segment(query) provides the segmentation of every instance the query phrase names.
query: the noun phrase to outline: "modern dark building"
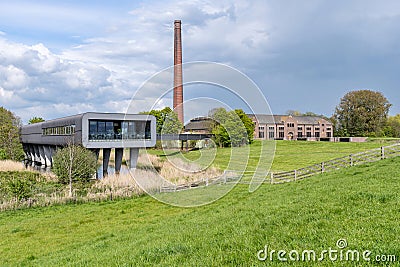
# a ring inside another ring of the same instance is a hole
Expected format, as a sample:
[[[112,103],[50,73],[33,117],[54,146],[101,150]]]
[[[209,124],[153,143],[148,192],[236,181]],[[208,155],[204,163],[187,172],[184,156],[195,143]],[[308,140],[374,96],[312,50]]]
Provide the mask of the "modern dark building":
[[[130,148],[129,167],[135,169],[140,148],[153,147],[156,142],[156,121],[154,116],[150,115],[146,115],[115,113],[99,113],[90,112],[71,116],[28,125],[22,126],[21,131],[21,139],[26,156],[26,159],[40,165],[48,167],[52,165],[52,158],[58,148],[66,146],[69,144],[77,144],[94,151],[98,157],[101,148],[103,150],[103,172],[107,172],[111,149],[115,149],[115,166],[116,172],[120,172],[124,148]]]

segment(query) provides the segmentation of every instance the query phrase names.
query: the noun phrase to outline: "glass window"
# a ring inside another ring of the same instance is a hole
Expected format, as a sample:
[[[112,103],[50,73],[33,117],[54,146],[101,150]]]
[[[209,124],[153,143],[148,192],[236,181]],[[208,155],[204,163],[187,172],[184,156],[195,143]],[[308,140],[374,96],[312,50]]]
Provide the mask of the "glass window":
[[[136,122],[136,131],[138,139],[145,139],[145,122],[141,121],[140,122]]]
[[[275,133],[272,131],[270,131],[269,134],[269,139],[274,139],[275,137]]]
[[[97,133],[97,121],[89,121],[89,132],[90,134],[94,134]]]
[[[145,139],[151,139],[151,121],[146,121],[145,135]]]
[[[130,139],[151,139],[151,121],[109,121],[89,120],[89,140],[109,140]]]
[[[136,139],[137,137],[135,130],[135,122],[133,121],[129,121],[128,124],[128,139]]]

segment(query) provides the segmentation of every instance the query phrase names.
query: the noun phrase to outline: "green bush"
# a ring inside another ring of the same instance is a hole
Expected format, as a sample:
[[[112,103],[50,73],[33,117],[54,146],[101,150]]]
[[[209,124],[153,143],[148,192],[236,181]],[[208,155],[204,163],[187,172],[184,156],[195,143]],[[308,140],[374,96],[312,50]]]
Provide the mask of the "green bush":
[[[0,160],[3,160],[8,159],[6,151],[4,149],[0,149]]]
[[[17,199],[19,201],[27,199],[33,196],[35,186],[42,180],[40,173],[25,172],[9,171],[7,172],[0,172],[0,196],[3,200],[13,198]]]
[[[53,167],[53,171],[57,176],[60,183],[68,184],[72,178],[72,182],[88,182],[95,173],[97,168],[97,160],[95,154],[89,150],[81,146],[70,145],[57,151],[54,157]]]
[[[27,199],[32,196],[32,184],[28,181],[14,176],[12,179],[8,180],[6,185],[8,193],[13,197],[19,200],[20,201],[26,199]]]

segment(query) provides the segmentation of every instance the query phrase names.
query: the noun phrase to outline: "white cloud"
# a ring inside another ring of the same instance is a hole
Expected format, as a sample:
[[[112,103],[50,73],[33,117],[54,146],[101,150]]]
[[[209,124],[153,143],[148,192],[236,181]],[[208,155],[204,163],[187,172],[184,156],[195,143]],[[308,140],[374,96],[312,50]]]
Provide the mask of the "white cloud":
[[[25,72],[22,70],[12,65],[4,66],[0,66],[0,86],[4,87],[6,89],[11,90],[15,89],[24,88],[27,84],[29,79]]]
[[[13,96],[13,92],[11,91],[5,90],[4,88],[0,87],[0,92],[1,100],[3,103],[3,104],[10,100],[11,100],[12,96]]]
[[[0,3],[0,16],[6,24],[21,28],[21,36],[30,29],[46,33],[40,38],[21,43],[14,40],[5,26],[2,30],[8,35],[0,34],[0,92],[2,104],[11,97],[6,106],[27,121],[31,116],[40,115],[47,119],[88,111],[124,111],[136,90],[155,73],[173,64],[173,20],[182,19],[183,51],[183,62],[200,60],[226,63],[239,69],[256,81],[269,99],[273,101],[272,106],[278,114],[294,108],[329,114],[344,92],[357,84],[390,93],[395,100],[400,96],[397,87],[399,80],[396,71],[399,67],[398,47],[400,43],[397,32],[400,19],[399,2],[389,1],[382,5],[373,1],[331,2],[312,0],[299,6],[298,2],[226,0],[213,2],[204,0],[179,1],[173,0],[122,4],[117,11],[114,4],[103,3],[95,6],[77,2],[38,4],[29,1]],[[136,112],[144,110],[158,99],[168,88],[161,83],[150,87],[144,91],[130,108]],[[55,49],[50,45],[57,37],[59,42],[72,38],[72,42]],[[160,106],[171,105],[169,94],[160,101]],[[308,95],[318,96],[313,101]]]
[[[30,118],[25,116],[33,116],[38,112],[43,112],[46,119],[54,118],[56,114],[68,115],[68,111],[87,111],[91,110],[105,102],[104,99],[117,99],[120,97],[127,97],[125,92],[121,89],[129,83],[121,80],[111,78],[112,74],[110,70],[93,63],[65,59],[51,52],[42,44],[30,46],[12,42],[4,39],[0,39],[0,84],[2,99],[9,98],[12,96],[13,100],[20,100],[7,103],[7,107],[23,117],[24,122]],[[55,109],[61,112],[54,112],[51,107]],[[83,110],[83,108],[92,108],[88,110]]]

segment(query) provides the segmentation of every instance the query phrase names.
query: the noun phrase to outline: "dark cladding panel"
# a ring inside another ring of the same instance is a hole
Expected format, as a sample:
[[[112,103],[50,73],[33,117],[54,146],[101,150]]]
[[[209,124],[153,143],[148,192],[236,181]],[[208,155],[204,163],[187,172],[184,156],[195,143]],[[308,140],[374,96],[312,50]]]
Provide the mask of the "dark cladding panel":
[[[21,140],[23,144],[56,145],[64,146],[72,142],[88,148],[120,148],[124,147],[137,148],[151,147],[155,145],[156,139],[156,132],[155,117],[150,115],[123,114],[121,113],[97,113],[91,112],[44,122],[30,125],[26,125],[21,128]]]
[[[69,142],[72,142],[76,144],[82,144],[82,121],[83,113],[78,115],[56,119],[38,123],[22,126],[21,131],[21,139],[22,143],[38,144],[47,145],[63,145]],[[73,126],[74,130],[72,136],[68,131],[69,126]]]

